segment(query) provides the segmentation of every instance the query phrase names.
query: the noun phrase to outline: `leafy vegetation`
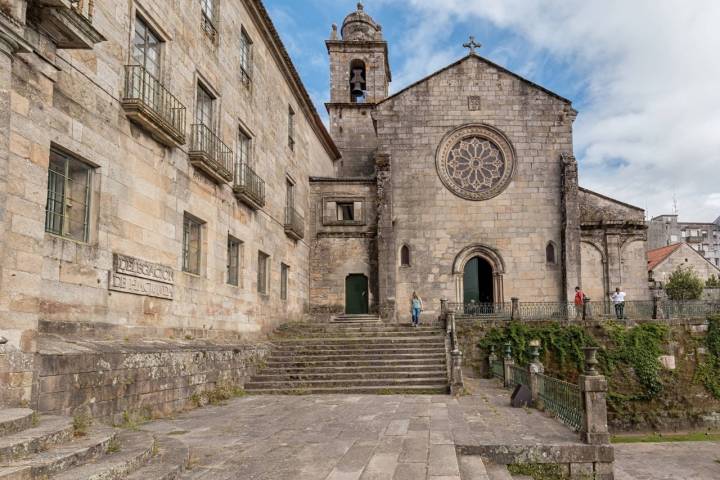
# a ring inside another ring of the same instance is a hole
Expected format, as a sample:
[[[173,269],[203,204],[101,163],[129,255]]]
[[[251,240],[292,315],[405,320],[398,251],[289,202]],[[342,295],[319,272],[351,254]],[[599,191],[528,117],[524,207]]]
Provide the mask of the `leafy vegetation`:
[[[672,272],[665,287],[668,297],[672,300],[696,300],[700,298],[703,292],[704,287],[704,283],[697,275],[692,268],[685,268],[680,266]]]
[[[706,281],[706,283],[705,287],[708,288],[720,288],[720,280],[716,275],[712,274]]]
[[[82,437],[87,435],[88,430],[92,423],[92,418],[89,412],[85,409],[81,408],[74,414],[73,419],[73,431],[75,437]]]
[[[701,382],[714,397],[720,400],[720,315],[709,318],[708,332],[706,338],[706,347],[707,357],[705,361],[698,366],[696,373],[696,379]]]

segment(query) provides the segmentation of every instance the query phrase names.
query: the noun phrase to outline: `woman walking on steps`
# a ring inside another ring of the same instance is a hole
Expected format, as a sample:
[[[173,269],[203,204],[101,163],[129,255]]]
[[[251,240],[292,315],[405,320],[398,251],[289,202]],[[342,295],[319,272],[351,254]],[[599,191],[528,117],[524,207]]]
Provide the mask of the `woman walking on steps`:
[[[423,309],[423,305],[422,300],[414,290],[411,300],[411,305],[412,325],[416,327],[419,325],[420,318],[420,314]]]

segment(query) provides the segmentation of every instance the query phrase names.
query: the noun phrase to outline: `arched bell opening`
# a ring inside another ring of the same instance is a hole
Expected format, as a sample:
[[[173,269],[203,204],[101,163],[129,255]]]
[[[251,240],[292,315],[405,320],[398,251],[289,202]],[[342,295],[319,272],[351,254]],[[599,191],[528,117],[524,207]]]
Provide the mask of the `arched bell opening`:
[[[349,80],[350,86],[350,95],[352,103],[365,103],[367,99],[367,75],[365,62],[355,58],[350,65],[350,76]]]

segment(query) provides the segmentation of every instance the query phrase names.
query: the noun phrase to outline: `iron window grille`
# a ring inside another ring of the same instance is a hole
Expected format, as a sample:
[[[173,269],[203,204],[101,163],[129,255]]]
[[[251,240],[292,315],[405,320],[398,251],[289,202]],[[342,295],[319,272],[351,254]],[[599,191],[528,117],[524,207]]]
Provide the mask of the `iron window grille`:
[[[239,286],[240,260],[240,256],[241,242],[237,239],[231,236],[228,236],[227,251],[227,283],[235,286]]]
[[[183,271],[196,275],[200,275],[201,256],[202,222],[186,214],[184,217],[183,234]]]
[[[268,280],[268,264],[269,256],[263,252],[259,251],[258,254],[257,286],[258,293],[263,294],[267,294]]]
[[[49,233],[74,240],[84,242],[89,242],[89,232],[91,191],[93,167],[69,155],[51,148],[48,178],[45,229]]]

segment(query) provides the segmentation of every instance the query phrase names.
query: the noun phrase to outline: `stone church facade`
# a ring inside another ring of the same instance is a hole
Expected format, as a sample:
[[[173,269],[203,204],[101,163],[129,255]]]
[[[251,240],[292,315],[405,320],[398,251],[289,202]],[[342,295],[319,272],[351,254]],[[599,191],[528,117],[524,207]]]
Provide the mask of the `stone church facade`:
[[[251,368],[248,358],[263,350],[255,342],[283,322],[305,320],[321,321],[342,313],[377,313],[386,321],[406,321],[413,290],[425,299],[426,315],[435,315],[442,296],[453,302],[568,301],[576,284],[592,285],[592,296],[606,295],[618,283],[641,299],[646,289],[642,211],[579,188],[572,144],[574,111],[569,101],[473,53],[390,96],[391,67],[381,28],[360,6],[326,42],[330,60],[329,132],[323,124],[261,0],[190,1],[144,0],[72,1],[0,0],[0,405],[31,404],[43,412],[66,413],[91,401],[98,416],[145,403],[179,409],[197,389],[226,380],[241,383]],[[139,373],[133,384],[117,381],[129,372]],[[149,366],[170,376],[147,378]],[[150,348],[142,345],[146,338],[164,339]]]
[[[393,95],[388,95],[391,73],[382,29],[360,6],[344,20],[340,33],[335,27],[326,45],[330,59],[331,97],[327,106],[330,117],[330,131],[342,154],[338,179],[311,178],[314,211],[310,304],[318,312],[344,312],[350,308],[377,312],[388,318],[408,319],[411,294],[416,291],[424,298],[428,316],[437,313],[440,297],[453,302],[505,303],[515,296],[526,302],[566,301],[573,298],[575,285],[588,284],[590,295],[599,301],[618,285],[628,291],[629,299],[648,299],[644,257],[645,229],[641,210],[579,187],[571,128],[577,114],[571,102],[487,60],[474,52]],[[355,285],[357,276],[368,285],[358,300]],[[356,211],[352,218],[344,220],[354,204]]]

